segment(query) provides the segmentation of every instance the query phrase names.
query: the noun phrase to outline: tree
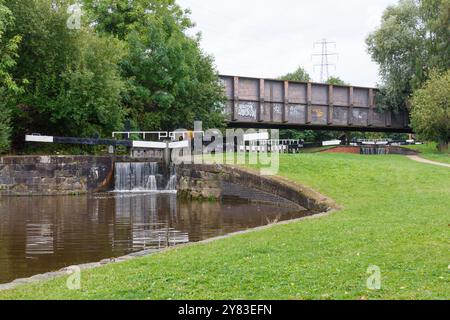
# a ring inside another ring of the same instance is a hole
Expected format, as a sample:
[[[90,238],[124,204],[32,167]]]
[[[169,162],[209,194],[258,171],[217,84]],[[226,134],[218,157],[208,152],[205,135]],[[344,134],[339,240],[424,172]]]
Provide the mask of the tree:
[[[292,81],[307,82],[311,81],[311,78],[307,71],[302,67],[300,65],[294,72],[286,74],[286,75],[279,77],[280,80]]]
[[[5,112],[1,112],[0,115],[0,154],[6,151],[10,148],[10,135],[11,131],[9,114]]]
[[[423,21],[426,23],[427,37],[427,41],[428,57],[430,60],[428,68],[445,71],[450,68],[450,23],[449,25],[450,17],[450,0],[422,0],[420,8]]]
[[[186,36],[187,30],[193,26],[188,16],[188,11],[183,10],[172,0],[115,0],[97,1],[87,0],[85,3],[91,18],[99,32],[112,35],[126,42],[130,53],[121,61],[121,75],[127,82],[127,90],[123,97],[123,103],[127,110],[128,117],[134,129],[147,130],[172,130],[178,128],[192,128],[194,120],[201,120],[205,128],[223,126],[222,106],[225,98],[217,73],[213,66],[213,59],[201,51],[199,43],[200,38]]]
[[[450,47],[448,39],[450,38],[450,29],[448,23],[450,16],[450,0],[401,0],[397,5],[388,7],[383,15],[380,28],[367,37],[368,50],[373,60],[380,65],[380,73],[383,79],[383,85],[377,98],[378,104],[382,109],[403,110],[409,107],[408,97],[427,80],[431,69],[446,71],[450,66]]]
[[[10,136],[11,132],[10,121],[10,113],[4,102],[10,94],[16,93],[20,91],[19,87],[13,79],[9,71],[13,67],[15,66],[17,57],[17,48],[21,38],[17,36],[10,39],[5,38],[4,35],[7,30],[13,26],[14,20],[10,10],[4,5],[4,1],[0,0],[0,154],[8,150],[10,146]]]
[[[13,77],[25,85],[22,93],[8,97],[7,102],[8,107],[12,112],[12,119],[14,131],[14,143],[17,148],[23,146],[23,137],[25,133],[39,132],[43,134],[56,135],[90,136],[100,134],[109,136],[112,131],[122,129],[124,113],[121,103],[121,94],[125,85],[120,76],[118,65],[125,53],[123,44],[118,40],[106,35],[99,36],[85,24],[79,31],[66,27],[69,16],[67,12],[67,1],[59,0],[8,0],[6,4],[15,19],[15,24],[5,35],[11,39],[19,35],[22,39],[18,49],[21,57],[10,71]]]
[[[412,125],[414,129],[422,138],[439,142],[439,150],[443,152],[448,152],[448,146],[450,138],[450,69],[443,73],[433,72],[430,78],[423,87],[415,92],[412,98]]]
[[[50,119],[53,124],[53,129],[62,134],[68,134],[80,136],[90,136],[101,134],[108,136],[114,131],[121,130],[125,113],[121,104],[121,95],[124,90],[125,84],[119,75],[118,64],[125,53],[122,44],[118,41],[109,37],[98,36],[90,32],[81,31],[77,42],[80,53],[72,63],[71,67],[64,71],[58,94],[55,98],[53,103],[48,104],[48,111],[51,115]]]
[[[9,114],[2,112],[1,125],[6,128],[9,121],[13,128],[13,146],[18,150],[24,146],[23,137],[27,133],[88,137],[99,134],[105,136],[123,128],[125,123],[130,123],[130,129],[154,130],[169,130],[181,127],[190,128],[195,120],[202,120],[205,127],[221,127],[224,123],[222,114],[224,93],[211,57],[202,52],[199,45],[199,36],[191,37],[186,35],[189,28],[193,26],[186,11],[177,6],[173,0],[128,0],[82,1],[83,15],[81,27],[77,29],[69,28],[70,15],[67,11],[70,0],[0,0],[15,24],[8,23],[8,28],[3,30],[6,23],[2,16],[0,50],[11,44],[16,44],[18,56],[13,63],[1,55],[0,66],[8,64],[8,70],[0,68],[0,80],[4,83],[18,83],[24,88],[6,96],[2,94],[1,100]]]
[[[340,85],[344,86],[348,85],[347,83],[338,77],[330,77],[326,82],[327,84],[336,85]]]

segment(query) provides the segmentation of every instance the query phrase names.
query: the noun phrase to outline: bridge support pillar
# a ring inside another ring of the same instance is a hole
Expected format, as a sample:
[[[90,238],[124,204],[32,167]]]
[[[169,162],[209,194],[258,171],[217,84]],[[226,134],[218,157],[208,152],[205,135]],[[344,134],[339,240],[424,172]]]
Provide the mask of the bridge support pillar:
[[[239,100],[239,79],[238,77],[234,77],[233,80],[233,90],[234,100],[232,114],[232,121],[237,121],[238,119]]]
[[[332,125],[334,122],[334,109],[333,111],[334,105],[334,99],[333,101],[334,93],[334,89],[333,85],[329,85],[328,96],[328,108],[327,121],[328,125]]]
[[[348,116],[348,126],[352,126],[353,124],[353,116],[354,98],[354,89],[353,87],[349,87],[349,94],[348,92],[349,97],[349,101]]]
[[[265,81],[264,79],[260,79],[259,84],[259,106],[257,112],[257,121],[259,122],[263,122],[262,113],[264,112],[265,98]]]
[[[307,85],[307,104],[305,108],[305,124],[311,124],[312,122],[311,108],[312,104],[312,85],[313,84],[309,83]]]
[[[368,121],[368,125],[369,127],[373,126],[374,122],[374,118],[375,100],[375,96],[373,88],[369,89],[369,108]]]
[[[288,117],[289,113],[288,109],[289,105],[289,83],[288,81],[284,81],[283,100],[282,119],[282,123],[287,123],[288,121]]]

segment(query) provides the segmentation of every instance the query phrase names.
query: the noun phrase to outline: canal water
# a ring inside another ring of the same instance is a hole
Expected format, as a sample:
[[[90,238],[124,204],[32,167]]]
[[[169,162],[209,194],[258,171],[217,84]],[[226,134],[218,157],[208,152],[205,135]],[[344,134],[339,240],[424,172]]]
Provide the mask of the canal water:
[[[106,193],[83,196],[21,197],[0,197],[0,283],[6,283],[18,278],[28,277],[36,274],[58,270],[64,267],[82,263],[95,262],[108,258],[116,257],[143,250],[164,248],[190,242],[197,242],[206,239],[268,224],[276,220],[283,221],[305,216],[308,212],[292,207],[284,207],[249,203],[235,198],[218,202],[187,202],[177,199],[176,194],[153,193],[149,194],[119,193]]]

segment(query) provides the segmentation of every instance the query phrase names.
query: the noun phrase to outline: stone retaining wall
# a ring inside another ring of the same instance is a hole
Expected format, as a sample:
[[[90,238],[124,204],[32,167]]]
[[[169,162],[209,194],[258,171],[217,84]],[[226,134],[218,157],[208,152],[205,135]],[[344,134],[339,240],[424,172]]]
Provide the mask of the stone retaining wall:
[[[26,196],[35,195],[61,195],[108,191],[114,189],[114,167],[116,162],[139,161],[128,157],[100,156],[16,156],[0,158],[0,195]],[[324,212],[337,207],[334,202],[312,190],[279,177],[265,177],[254,171],[231,166],[213,165],[178,165],[177,170],[177,189],[181,197],[196,199],[218,199],[224,196],[230,196],[239,197],[253,201],[275,203],[286,205],[286,201],[315,212]],[[140,161],[151,161],[145,158]]]
[[[390,146],[388,147],[390,155],[391,154],[400,155],[418,155],[419,153],[418,151],[402,147],[396,146]]]
[[[28,196],[31,195],[56,195],[79,194],[104,191],[113,189],[114,183],[114,168],[115,162],[139,161],[144,161],[144,159],[139,160],[131,159],[125,156],[6,156],[0,158],[0,195]]]
[[[42,195],[65,194],[74,194],[85,193],[91,191],[100,191],[109,188],[113,177],[114,157],[71,156],[25,156],[23,157],[4,157],[0,159],[0,193],[4,195]]]
[[[341,153],[360,154],[361,152],[361,147],[359,146],[338,146],[333,148],[322,151],[320,152],[323,153]],[[400,155],[418,155],[419,153],[420,152],[414,150],[402,147],[396,146],[380,146],[378,147],[384,148],[388,148],[389,152],[389,154]],[[364,147],[371,148],[376,148],[376,146],[372,146],[368,145]]]
[[[261,176],[258,172],[248,169],[239,168],[231,166],[213,165],[181,165],[177,167],[178,179],[178,191],[181,196],[185,197],[206,199],[211,198],[218,198],[228,193],[226,185],[228,183],[251,189],[258,190],[270,195],[288,200],[302,207],[314,212],[326,212],[335,209],[339,209],[335,202],[311,189],[277,176]]]

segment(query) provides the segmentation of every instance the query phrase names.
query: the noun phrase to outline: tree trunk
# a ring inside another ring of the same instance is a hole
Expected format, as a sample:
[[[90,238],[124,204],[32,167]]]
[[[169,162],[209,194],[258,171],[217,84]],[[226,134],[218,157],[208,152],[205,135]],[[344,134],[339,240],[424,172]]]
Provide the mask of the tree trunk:
[[[443,153],[448,153],[449,149],[449,141],[447,140],[440,140],[438,146],[439,151]]]

